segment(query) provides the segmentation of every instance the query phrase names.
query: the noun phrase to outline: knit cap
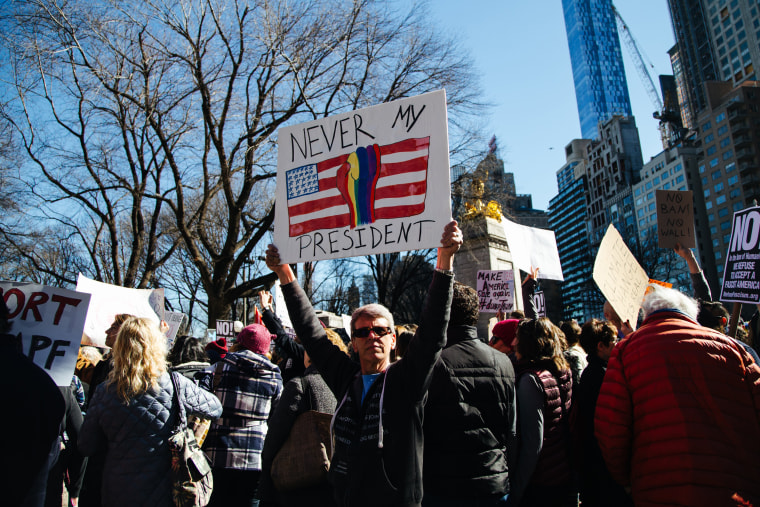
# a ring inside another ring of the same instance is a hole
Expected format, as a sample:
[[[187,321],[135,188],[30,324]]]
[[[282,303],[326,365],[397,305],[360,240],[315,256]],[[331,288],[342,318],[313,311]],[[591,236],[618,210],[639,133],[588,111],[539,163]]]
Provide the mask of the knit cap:
[[[226,340],[223,336],[215,341],[210,342],[206,345],[205,349],[210,358],[214,361],[224,358],[228,352],[228,348]]]
[[[517,330],[520,319],[507,319],[496,323],[492,331],[493,338],[490,345],[498,350],[507,354],[511,353],[513,350],[513,344],[517,334]]]
[[[237,340],[246,348],[252,352],[264,356],[269,352],[272,339],[272,335],[265,326],[258,324],[250,324],[244,328],[238,335]]]

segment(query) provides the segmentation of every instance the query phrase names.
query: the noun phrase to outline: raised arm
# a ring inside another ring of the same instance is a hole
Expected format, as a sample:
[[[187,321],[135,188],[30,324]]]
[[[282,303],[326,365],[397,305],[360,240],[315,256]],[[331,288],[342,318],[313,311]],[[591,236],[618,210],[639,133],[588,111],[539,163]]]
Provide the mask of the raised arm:
[[[261,306],[263,310],[262,315],[262,320],[269,332],[275,335],[274,343],[276,351],[281,355],[284,355],[301,363],[303,362],[304,352],[303,346],[296,342],[283,327],[280,319],[274,312],[272,306],[273,297],[271,293],[267,291],[259,291],[258,295]]]
[[[683,247],[680,243],[677,243],[673,250],[682,258],[686,261],[691,278],[694,297],[706,301],[712,301],[712,297],[710,288],[708,284],[693,252],[690,248]]]

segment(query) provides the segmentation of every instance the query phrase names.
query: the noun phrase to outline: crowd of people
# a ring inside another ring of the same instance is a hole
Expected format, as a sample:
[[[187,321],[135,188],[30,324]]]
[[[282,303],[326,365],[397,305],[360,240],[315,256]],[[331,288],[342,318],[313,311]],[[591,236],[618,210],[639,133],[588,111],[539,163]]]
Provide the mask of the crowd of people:
[[[72,506],[165,506],[172,505],[169,438],[180,416],[180,402],[209,458],[214,480],[211,506],[514,506],[760,506],[760,368],[755,347],[760,339],[757,311],[743,341],[727,335],[729,312],[714,300],[690,249],[676,248],[692,275],[695,298],[657,285],[643,298],[641,323],[622,321],[608,303],[603,314],[586,322],[556,322],[537,315],[530,296],[537,286],[537,271],[528,274],[522,284],[526,311],[499,316],[490,340],[478,335],[479,297],[473,288],[454,281],[454,258],[464,239],[454,220],[444,228],[431,282],[418,324],[401,326],[385,306],[370,303],[352,312],[349,332],[324,327],[289,265],[281,263],[278,250],[271,244],[266,253],[266,265],[277,275],[293,329],[286,329],[273,310],[271,293],[259,292],[263,323],[241,327],[233,345],[222,338],[206,344],[194,337],[179,337],[169,352],[161,328],[148,319],[119,314],[106,332],[107,353],[83,345],[72,384],[61,388],[22,354],[0,297],[1,360],[13,407],[23,422],[10,442],[12,470],[6,477],[10,505],[59,506],[65,491]],[[332,414],[329,475],[324,481],[298,489],[278,489],[270,468],[301,414],[309,410]]]

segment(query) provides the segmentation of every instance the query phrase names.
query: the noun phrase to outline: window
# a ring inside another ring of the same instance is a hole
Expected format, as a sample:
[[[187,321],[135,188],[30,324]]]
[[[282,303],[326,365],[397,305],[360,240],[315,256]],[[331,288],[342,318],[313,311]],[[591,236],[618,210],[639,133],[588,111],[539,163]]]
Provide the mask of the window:
[[[651,190],[652,188],[652,183],[651,181],[647,181],[645,185],[646,190]]]
[[[659,177],[655,177],[653,180],[653,185],[658,185],[660,183],[660,179]]]
[[[734,188],[736,189],[732,189],[729,195],[729,196],[732,200],[740,196],[741,192],[739,188]]]
[[[721,231],[722,230],[730,230],[731,228],[731,221],[725,221],[720,224]]]
[[[706,177],[702,177],[701,180],[702,185],[705,186],[706,186],[708,182],[708,178]]]
[[[719,247],[719,243],[720,243],[718,239],[713,239],[712,242],[714,248],[715,248]]]
[[[715,201],[717,205],[718,205],[722,204],[726,202],[726,197],[725,195],[721,195],[717,197]]]
[[[729,244],[730,242],[730,234],[727,234],[723,236],[723,241],[725,244]]]
[[[731,141],[729,137],[726,137],[720,141],[720,147],[723,148],[724,148],[729,145]]]
[[[682,164],[678,163],[675,167],[671,169],[671,175],[675,173],[676,172],[680,171],[682,168]]]
[[[715,250],[714,255],[716,259],[720,259],[722,256],[721,252],[720,251],[716,251]]]
[[[727,113],[723,112],[716,116],[715,120],[717,124],[718,124],[725,120],[726,116],[726,114]]]
[[[721,208],[718,213],[719,218],[720,217],[724,217],[728,215],[728,208]]]
[[[648,210],[650,211],[654,211],[656,207],[655,203],[650,203],[648,206]]]
[[[723,153],[722,158],[724,161],[730,159],[733,155],[733,150],[727,150],[727,151]]]
[[[744,204],[740,201],[735,203],[734,204],[732,208],[734,212],[742,210],[744,208]]]
[[[724,187],[723,182],[718,182],[714,187],[714,191],[717,193],[722,191]]]
[[[717,147],[715,145],[711,145],[706,151],[706,155],[713,155],[717,151]]]
[[[642,208],[638,210],[637,215],[639,217],[643,217],[644,215],[645,210]]]
[[[710,231],[711,235],[713,235],[717,233],[717,228],[715,226],[711,226],[713,227],[710,227]]]
[[[706,201],[705,203],[705,207],[706,209],[710,209],[714,206],[713,205],[712,201]]]
[[[635,196],[637,196],[641,195],[641,188],[639,187],[637,187],[634,192]]]
[[[733,185],[738,183],[738,175],[734,175],[728,178],[728,182],[729,186]]]
[[[718,170],[713,172],[711,175],[711,177],[713,181],[721,177],[721,172],[719,168]]]
[[[708,134],[704,139],[704,143],[707,144],[711,143],[714,139],[714,134],[710,133],[712,134]]]
[[[702,130],[705,131],[711,129],[711,122],[709,121],[704,124],[703,123]]]
[[[677,190],[679,191],[683,191],[687,190],[686,185],[684,185],[680,186]]]
[[[647,195],[647,200],[651,200],[655,197],[654,196],[653,192],[649,192]]]
[[[721,127],[720,127],[717,132],[719,136],[721,136],[726,133],[727,133],[728,129],[728,127],[729,126],[725,125]]]
[[[638,198],[637,200],[636,198],[636,205],[639,206],[643,203],[643,199],[642,198]]]
[[[681,174],[677,176],[675,182],[678,183],[682,183],[684,181],[684,177],[683,174]]]
[[[725,169],[726,173],[733,171],[736,167],[735,162],[731,162],[725,166]]]
[[[709,164],[711,168],[716,167],[718,164],[718,159],[717,157],[713,159],[711,159]]]
[[[663,188],[664,190],[668,190],[670,187],[671,186],[669,182],[665,182],[667,183],[664,183]]]
[[[644,219],[640,219],[639,222],[639,227],[642,228],[646,226],[646,220]]]
[[[704,192],[704,197],[706,198],[710,196],[710,189],[705,189]]]
[[[705,165],[703,164],[699,166],[698,172],[701,174],[705,172]]]
[[[707,215],[708,219],[708,222],[710,222],[714,221],[715,217],[714,214],[711,213]]]

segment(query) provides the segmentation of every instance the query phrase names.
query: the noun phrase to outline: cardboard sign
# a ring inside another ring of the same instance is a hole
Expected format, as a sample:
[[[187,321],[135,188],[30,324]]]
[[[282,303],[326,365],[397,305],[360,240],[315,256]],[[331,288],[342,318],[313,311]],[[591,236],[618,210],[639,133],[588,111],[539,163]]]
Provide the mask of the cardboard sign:
[[[695,237],[693,197],[692,191],[656,190],[656,198],[658,233],[658,244],[660,248],[674,248],[678,242],[683,248],[692,248],[696,246]]]
[[[481,313],[496,313],[500,311],[508,312],[514,310],[514,272],[511,270],[479,270],[477,273],[477,290],[480,302],[479,308]]]
[[[274,239],[282,261],[289,263],[438,247],[444,226],[451,220],[446,98],[442,90],[279,129],[278,134],[278,166]]]
[[[48,373],[58,386],[69,386],[74,373],[84,326],[91,298],[89,294],[36,284],[25,284],[13,282],[0,282],[0,292],[10,312],[9,319],[12,323],[11,334],[20,338],[22,343],[22,352]]]
[[[216,330],[215,339],[224,338],[229,342],[234,341],[237,335],[234,330],[234,321],[228,320],[216,320]]]
[[[539,268],[538,279],[564,280],[555,237],[553,231],[524,226],[503,218],[502,223],[514,265],[529,274],[535,268]]]
[[[170,350],[176,338],[178,331],[185,321],[186,322],[188,320],[188,316],[181,312],[165,312],[165,320],[169,327],[169,330],[166,335],[167,336],[168,344]]]
[[[272,290],[274,299],[274,312],[280,320],[283,327],[292,329],[293,327],[287,308],[284,296],[283,296],[279,280],[276,280]]]
[[[760,207],[752,207],[734,213],[730,245],[727,253],[720,301],[747,303],[755,304],[760,302]]]
[[[543,291],[535,291],[533,297],[537,314],[537,317],[546,317],[546,311],[545,296]]]
[[[84,292],[92,295],[90,306],[85,324],[83,343],[104,347],[106,337],[105,332],[113,322],[116,314],[128,314],[138,317],[148,318],[157,324],[164,319],[164,289],[138,289],[123,287],[96,281],[88,278],[80,273],[77,282],[77,292]]]
[[[633,329],[636,325],[640,306],[650,279],[628,248],[619,233],[614,226],[610,225],[600,245],[595,261],[593,271],[593,278],[606,298],[623,321],[628,321]]]

